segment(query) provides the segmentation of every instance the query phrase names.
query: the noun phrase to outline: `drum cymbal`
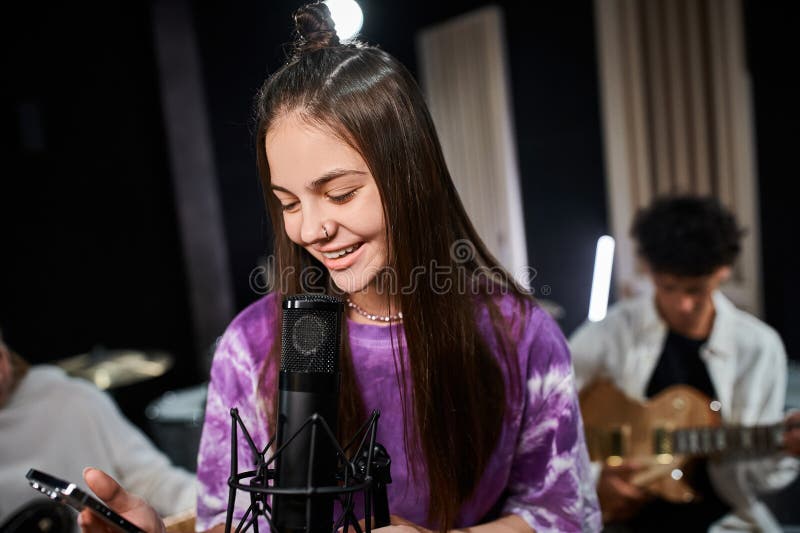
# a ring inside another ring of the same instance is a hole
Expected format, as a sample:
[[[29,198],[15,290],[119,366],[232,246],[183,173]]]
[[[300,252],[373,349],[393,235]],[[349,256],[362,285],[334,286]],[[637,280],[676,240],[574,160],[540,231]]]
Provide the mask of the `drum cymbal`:
[[[107,389],[118,387],[135,383],[160,376],[167,372],[173,365],[173,357],[166,352],[152,351],[147,352],[132,350],[110,350],[98,349],[91,352],[60,360],[54,363],[70,375],[84,378],[94,383],[98,388]]]

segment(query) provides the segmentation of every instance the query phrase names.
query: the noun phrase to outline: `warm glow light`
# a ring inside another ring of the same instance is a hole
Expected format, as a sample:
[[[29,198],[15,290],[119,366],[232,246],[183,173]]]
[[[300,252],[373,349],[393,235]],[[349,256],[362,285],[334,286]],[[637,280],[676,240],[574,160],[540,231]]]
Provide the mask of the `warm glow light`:
[[[595,261],[588,317],[589,321],[599,321],[605,318],[607,311],[615,242],[611,236],[606,235],[599,238],[597,242]]]
[[[325,0],[335,26],[336,33],[341,42],[353,38],[358,33],[362,26],[363,22],[363,14],[361,9],[357,2],[353,0]]]

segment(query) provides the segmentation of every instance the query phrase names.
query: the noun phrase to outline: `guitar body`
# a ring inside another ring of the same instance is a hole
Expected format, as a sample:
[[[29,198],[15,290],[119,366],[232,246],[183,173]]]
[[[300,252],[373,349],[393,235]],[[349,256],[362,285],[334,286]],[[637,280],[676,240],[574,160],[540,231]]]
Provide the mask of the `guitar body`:
[[[711,409],[711,401],[704,395],[690,387],[680,385],[669,387],[650,400],[644,403],[627,396],[608,380],[598,380],[586,386],[580,394],[580,404],[585,427],[587,444],[591,459],[615,466],[632,463],[646,467],[632,477],[631,482],[669,501],[676,502],[690,502],[697,496],[687,482],[688,457],[673,454],[668,441],[661,436],[682,428],[719,426],[721,422],[719,413]]]

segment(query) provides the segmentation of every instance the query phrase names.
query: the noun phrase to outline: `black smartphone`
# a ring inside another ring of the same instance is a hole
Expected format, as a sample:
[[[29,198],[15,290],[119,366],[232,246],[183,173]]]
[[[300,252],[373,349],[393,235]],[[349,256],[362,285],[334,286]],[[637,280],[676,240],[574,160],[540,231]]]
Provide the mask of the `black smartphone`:
[[[141,529],[116,513],[98,500],[87,494],[73,483],[68,482],[46,473],[31,468],[26,475],[32,488],[38,490],[51,498],[69,506],[80,512],[84,509],[88,509],[109,525],[125,533],[144,533]]]

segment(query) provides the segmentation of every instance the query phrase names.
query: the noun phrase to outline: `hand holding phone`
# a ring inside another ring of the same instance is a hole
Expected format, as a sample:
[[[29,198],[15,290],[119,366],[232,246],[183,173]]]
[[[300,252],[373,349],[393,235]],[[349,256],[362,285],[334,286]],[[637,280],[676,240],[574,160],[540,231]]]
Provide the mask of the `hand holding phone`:
[[[90,496],[71,483],[32,469],[27,476],[32,486],[53,498],[81,511],[79,522],[84,532],[93,532],[120,531],[127,533],[158,533],[164,531],[164,524],[154,509],[142,499],[128,493],[112,478],[100,470],[88,467],[84,472],[84,478],[87,484],[105,504]]]
[[[51,475],[31,468],[26,476],[32,488],[38,490],[53,499],[72,507],[80,512],[87,509],[109,525],[125,533],[144,533],[141,529],[124,518],[93,497],[88,495],[74,484]]]

